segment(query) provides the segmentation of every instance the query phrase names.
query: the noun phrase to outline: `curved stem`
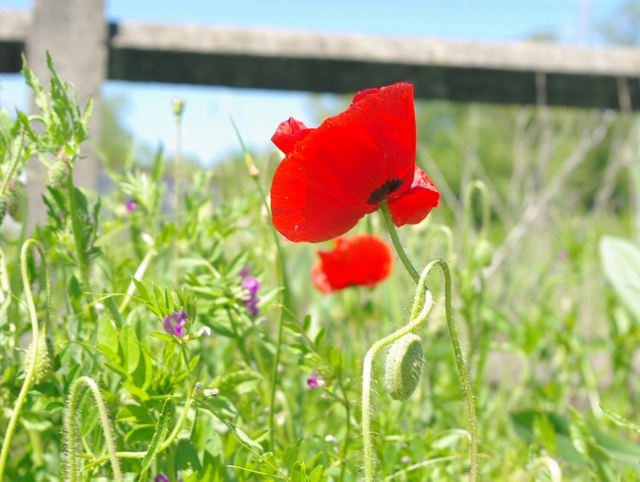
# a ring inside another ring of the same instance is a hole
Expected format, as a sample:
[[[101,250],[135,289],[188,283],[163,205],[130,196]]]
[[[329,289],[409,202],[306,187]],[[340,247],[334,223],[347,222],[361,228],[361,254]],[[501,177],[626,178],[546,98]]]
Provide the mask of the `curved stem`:
[[[401,245],[386,205],[382,202],[381,206],[384,219],[393,243],[399,256],[413,280],[418,284],[411,316],[415,316],[422,291],[425,290],[427,298],[432,298],[425,285],[428,274],[435,266],[441,267],[445,280],[445,308],[448,330],[454,354],[454,359],[463,394],[466,401],[469,419],[471,439],[471,459],[470,478],[471,482],[475,481],[477,473],[477,454],[478,434],[474,399],[456,329],[453,318],[451,273],[449,267],[445,261],[441,259],[435,260],[428,264],[420,277],[408,258]],[[372,346],[366,356],[363,378],[363,432],[365,423],[369,423],[370,414],[364,411],[364,399],[369,397],[370,382],[365,385],[365,377],[370,379],[371,363],[376,351],[373,352],[368,366],[367,361],[371,352],[380,342]],[[369,441],[365,440],[365,475],[368,482],[372,481],[372,462],[366,458],[371,457],[370,438],[369,433]],[[382,342],[393,337],[397,333],[407,334],[403,329],[385,338]],[[369,403],[367,399],[367,407]]]
[[[439,225],[434,227],[427,237],[425,245],[426,245],[426,252],[430,253],[433,241],[437,234],[441,234],[445,239],[446,248],[447,256],[447,260],[452,263],[453,261],[453,234],[450,228],[444,225]]]
[[[535,482],[535,476],[539,469],[546,467],[550,474],[552,482],[560,482],[562,479],[562,473],[560,468],[557,462],[553,458],[546,456],[542,456],[535,461],[529,470],[527,475],[526,482]]]
[[[362,419],[365,466],[365,480],[369,482],[373,481],[373,450],[371,438],[371,380],[373,360],[378,353],[380,351],[403,336],[411,332],[420,326],[427,318],[433,306],[433,300],[430,292],[426,290],[426,298],[423,309],[419,316],[413,319],[405,326],[374,344],[367,353],[364,360],[363,375]],[[426,268],[424,273],[428,273],[430,265]]]
[[[71,218],[73,235],[77,261],[84,290],[84,296],[86,301],[89,306],[90,314],[93,322],[97,323],[98,319],[92,299],[88,276],[88,267],[83,245],[84,245],[79,222],[77,216],[77,212],[74,185],[72,172],[70,172],[67,181],[67,186],[69,201],[69,214]],[[80,332],[82,319],[80,316],[80,322],[78,328]]]
[[[9,166],[9,169],[4,178],[0,187],[0,195],[4,195],[8,186],[19,163],[21,151],[23,146],[24,138],[25,134],[23,129],[21,129],[20,137],[18,139],[18,145],[14,157],[13,157]]]
[[[412,278],[414,282],[418,282],[420,276],[412,264],[405,252],[399,239],[391,218],[386,202],[382,202],[380,206],[386,226],[395,249],[401,261]]]
[[[48,266],[45,254],[40,244],[35,239],[29,239],[23,245],[21,253],[21,271],[24,289],[31,321],[32,329],[32,345],[33,349],[29,366],[20,392],[7,428],[5,437],[0,454],[0,479],[2,481],[11,440],[23,405],[32,382],[38,355],[39,341],[39,326],[36,308],[33,299],[30,283],[28,269],[28,254],[32,246],[38,250],[41,258],[41,267],[45,273],[46,287],[46,310],[48,314],[50,303],[50,284],[48,270]]]
[[[74,380],[71,385],[66,414],[65,426],[67,437],[69,462],[68,463],[68,478],[69,482],[75,482],[79,480],[76,465],[76,446],[75,442],[76,418],[75,410],[76,410],[78,394],[82,385],[88,386],[91,391],[98,410],[101,423],[113,472],[114,479],[119,482],[123,482],[123,478],[118,459],[114,440],[109,421],[107,410],[101,393],[97,385],[93,379],[85,375]]]
[[[192,401],[193,391],[193,384],[191,378],[191,373],[189,367],[189,362],[185,347],[183,344],[181,347],[184,359],[187,369],[189,373],[189,381],[188,379],[189,386],[186,400],[184,410],[178,423],[174,428],[172,432],[162,444],[158,450],[158,453],[166,450],[177,436],[181,430],[187,418],[188,412]]]

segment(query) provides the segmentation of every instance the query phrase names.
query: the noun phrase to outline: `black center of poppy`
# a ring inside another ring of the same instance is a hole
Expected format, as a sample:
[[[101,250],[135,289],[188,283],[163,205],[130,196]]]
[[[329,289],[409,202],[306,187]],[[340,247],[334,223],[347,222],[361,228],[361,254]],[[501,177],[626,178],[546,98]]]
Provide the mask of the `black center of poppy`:
[[[403,182],[401,179],[390,179],[374,190],[368,198],[367,203],[371,205],[376,204],[382,201],[387,195],[392,193],[399,189]]]

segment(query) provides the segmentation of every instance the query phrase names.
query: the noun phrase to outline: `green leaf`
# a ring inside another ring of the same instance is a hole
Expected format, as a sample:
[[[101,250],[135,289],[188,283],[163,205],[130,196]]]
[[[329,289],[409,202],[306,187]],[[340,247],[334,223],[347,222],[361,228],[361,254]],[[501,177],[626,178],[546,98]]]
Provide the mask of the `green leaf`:
[[[306,474],[303,462],[296,462],[292,470],[291,475],[291,482],[307,482]]]
[[[172,403],[169,398],[165,403],[160,417],[151,441],[141,464],[141,471],[139,480],[142,482],[146,479],[147,472],[161,445],[164,441],[168,433],[171,420],[172,410]]]
[[[589,460],[588,447],[588,443],[593,443],[594,441],[580,413],[576,411],[573,407],[569,407],[570,419],[570,434],[573,444],[576,449],[587,461]]]
[[[151,301],[151,297],[148,285],[143,281],[142,280],[138,280],[134,277],[132,275],[131,279],[142,298],[146,301]]]
[[[600,241],[599,248],[601,263],[604,274],[620,301],[635,319],[640,324],[640,249],[634,244],[624,239],[605,235]]]
[[[100,319],[98,329],[98,335],[97,333],[98,342],[108,348],[113,352],[117,354],[119,346],[118,341],[117,333],[115,328],[112,322],[107,316],[103,315]]]
[[[137,398],[142,402],[149,400],[149,396],[145,391],[129,382],[123,382],[122,385],[127,391]]]
[[[308,474],[307,478],[308,482],[319,482],[323,472],[323,467],[324,466],[320,465],[316,467],[315,467],[313,471],[312,472]]]
[[[123,327],[120,333],[120,354],[123,361],[122,367],[130,374],[136,370],[140,359],[140,351],[137,338],[134,331],[131,326],[127,325]]]
[[[600,404],[601,411],[602,410],[604,415],[610,420],[617,425],[627,428],[639,434],[640,434],[640,426],[613,412]]]
[[[177,344],[177,341],[175,337],[164,333],[156,332],[154,332],[150,334],[151,337],[156,338],[162,340],[166,342],[169,342]]]

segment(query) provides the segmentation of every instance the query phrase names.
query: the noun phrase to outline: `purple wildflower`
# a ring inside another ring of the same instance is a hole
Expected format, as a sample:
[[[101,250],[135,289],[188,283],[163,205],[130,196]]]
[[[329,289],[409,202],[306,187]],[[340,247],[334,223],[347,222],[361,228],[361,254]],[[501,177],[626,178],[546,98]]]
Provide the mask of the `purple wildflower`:
[[[155,478],[154,477],[154,482],[169,482],[167,476],[163,474],[157,474]]]
[[[137,202],[133,199],[130,198],[125,204],[125,209],[126,207],[127,212],[131,212],[137,208]]]
[[[244,299],[245,307],[250,313],[254,317],[259,314],[259,309],[257,306],[259,299],[257,292],[260,287],[260,282],[254,276],[248,276],[249,272],[249,267],[247,266],[239,273],[243,279],[241,285],[242,289],[248,293],[248,297]]]
[[[166,333],[172,335],[176,337],[180,336],[180,337],[184,336],[183,329],[185,325],[185,321],[188,317],[186,312],[182,306],[179,313],[175,311],[168,315],[163,319],[163,327]],[[175,322],[175,325],[171,322]]]
[[[245,278],[249,275],[252,266],[250,265],[252,264],[248,264],[239,272],[239,276],[244,279]]]
[[[311,377],[307,379],[307,384],[310,389],[315,389],[318,385],[318,378],[316,370],[315,371],[315,367],[312,371]]]

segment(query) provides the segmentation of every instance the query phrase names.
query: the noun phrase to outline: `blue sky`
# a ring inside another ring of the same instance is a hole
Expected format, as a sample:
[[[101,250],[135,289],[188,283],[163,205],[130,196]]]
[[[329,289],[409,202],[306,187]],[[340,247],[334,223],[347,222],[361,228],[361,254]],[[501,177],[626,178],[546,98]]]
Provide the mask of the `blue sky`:
[[[107,18],[168,23],[192,23],[249,27],[256,26],[287,29],[362,33],[494,41],[507,41],[525,38],[540,32],[551,32],[563,43],[592,44],[598,42],[594,26],[611,16],[622,0],[447,0],[319,0],[207,0],[105,0]],[[103,87],[103,96],[125,96],[129,106],[123,114],[123,121],[139,140],[154,145],[162,141],[169,151],[175,147],[171,99],[178,95],[186,100],[183,129],[183,149],[208,164],[238,147],[229,120],[229,115],[233,116],[248,144],[256,149],[269,147],[269,139],[279,122],[291,116],[313,125],[313,116],[307,95],[300,93],[156,84],[140,84],[109,81]],[[11,110],[16,106],[25,109],[27,94],[20,76],[4,75],[0,77],[0,105]],[[0,9],[29,9],[32,2],[24,0],[0,0]]]

